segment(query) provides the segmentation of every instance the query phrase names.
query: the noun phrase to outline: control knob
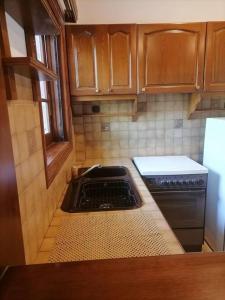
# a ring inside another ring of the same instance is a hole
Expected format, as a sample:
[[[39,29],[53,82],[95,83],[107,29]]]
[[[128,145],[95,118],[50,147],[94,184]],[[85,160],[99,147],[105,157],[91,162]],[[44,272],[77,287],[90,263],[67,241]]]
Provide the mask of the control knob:
[[[183,183],[185,183],[185,185],[191,185],[192,181],[191,183],[191,180],[187,180]]]
[[[166,185],[166,181],[165,180],[161,180],[163,181],[160,181],[160,185],[164,185],[165,186]]]
[[[198,185],[202,186],[204,184],[204,180],[200,179],[197,183]]]

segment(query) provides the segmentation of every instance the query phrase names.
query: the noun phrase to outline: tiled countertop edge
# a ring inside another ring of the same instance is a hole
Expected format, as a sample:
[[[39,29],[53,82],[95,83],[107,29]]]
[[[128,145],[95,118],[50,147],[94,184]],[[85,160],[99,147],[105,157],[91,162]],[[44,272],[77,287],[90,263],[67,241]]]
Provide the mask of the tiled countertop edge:
[[[133,210],[127,210],[126,213],[130,213],[139,211],[141,213],[151,215],[155,222],[158,228],[160,233],[167,245],[170,254],[184,254],[185,252],[165,219],[156,203],[141,177],[136,168],[132,162],[130,158],[124,158],[120,159],[119,158],[115,159],[101,159],[87,160],[80,164],[76,164],[77,168],[84,167],[89,167],[95,164],[100,164],[103,166],[126,166],[129,170],[135,185],[139,193],[143,203],[141,207]],[[41,247],[37,257],[34,263],[47,263],[50,253],[54,246],[57,233],[59,226],[61,222],[66,216],[71,217],[71,214],[63,212],[60,208],[62,202],[65,194],[64,192],[63,194],[48,230]],[[110,211],[108,212],[104,212],[104,214],[115,214],[115,211]],[[117,214],[125,212],[123,211],[116,211]],[[91,214],[99,214],[99,212],[91,212]]]
[[[147,188],[139,173],[133,163],[131,159],[127,158],[120,158],[122,159],[116,158],[118,159],[108,159],[102,160],[104,159],[87,160],[80,166],[84,167],[88,167],[98,163],[104,166],[126,166],[129,170],[135,185],[141,197],[143,204],[140,208],[133,210],[126,211],[126,213],[131,213],[138,210],[145,214],[151,213],[151,215],[155,221],[159,229],[161,234],[166,242],[168,247],[171,254],[181,254],[185,253],[181,245],[177,239],[169,225],[162,214],[159,208],[151,194]]]

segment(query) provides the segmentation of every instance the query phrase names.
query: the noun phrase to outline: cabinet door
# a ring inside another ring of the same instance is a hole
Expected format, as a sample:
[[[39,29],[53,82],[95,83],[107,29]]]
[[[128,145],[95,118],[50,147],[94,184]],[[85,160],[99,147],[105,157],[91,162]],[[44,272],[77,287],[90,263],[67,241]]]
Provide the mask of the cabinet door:
[[[155,93],[172,92],[194,92],[203,88],[203,71],[204,57],[205,41],[206,23],[191,23],[189,24],[163,24],[139,25],[138,59],[139,61],[139,90],[143,92]]]
[[[205,74],[205,91],[225,91],[225,22],[211,22],[207,24],[207,36],[206,51]]]
[[[136,73],[136,35],[136,25],[110,25],[108,28],[108,55],[109,89],[109,94],[129,94],[136,93],[136,80],[137,82]]]
[[[69,66],[70,86],[71,94],[75,96],[88,95],[95,95],[100,92],[99,81],[98,55],[97,54],[98,48],[98,44],[101,44],[101,32],[96,31],[96,26],[88,26],[68,26],[67,31],[68,62]]]

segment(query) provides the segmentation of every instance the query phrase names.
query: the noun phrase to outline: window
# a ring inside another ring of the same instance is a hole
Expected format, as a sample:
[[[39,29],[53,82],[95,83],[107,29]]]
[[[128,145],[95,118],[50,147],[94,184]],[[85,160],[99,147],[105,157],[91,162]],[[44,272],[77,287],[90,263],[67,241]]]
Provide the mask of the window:
[[[49,81],[36,81],[35,85],[37,97],[39,98],[40,104],[40,113],[42,121],[42,131],[44,146],[44,151],[46,175],[47,186],[49,186],[57,174],[63,163],[72,150],[72,123],[69,105],[69,93],[66,55],[65,38],[65,32],[61,31],[59,35],[35,35],[31,40],[35,42],[35,51],[31,52],[34,57],[52,71],[57,74],[57,80]],[[32,44],[30,44],[30,48],[32,49]]]
[[[45,137],[45,142],[47,147],[51,146],[53,143],[63,141],[64,139],[63,109],[62,101],[60,77],[60,68],[58,48],[58,36],[47,36],[35,35],[36,57],[40,62],[44,63],[47,67],[51,69],[58,75],[59,79],[55,81],[40,81],[39,83],[41,99],[41,107],[42,115],[43,129]]]
[[[66,49],[65,26],[63,16],[57,1],[49,0],[43,1],[30,1],[33,3],[27,7],[27,11],[21,15],[24,9],[22,1],[16,8],[8,5],[8,11],[12,17],[11,21],[15,19],[16,22],[26,25],[26,28],[22,28],[22,37],[25,41],[22,44],[22,52],[15,47],[9,51],[10,47],[5,19],[1,24],[1,30],[4,34],[4,39],[1,39],[6,57],[11,58],[11,54],[18,52],[13,59],[16,62],[21,64],[21,68],[7,68],[5,73],[7,85],[8,99],[17,99],[15,79],[14,73],[19,73],[24,69],[23,75],[31,79],[34,102],[38,100],[41,120],[42,120],[42,129],[43,153],[45,164],[46,184],[49,186],[59,171],[65,161],[73,149],[72,132],[72,118],[70,106],[70,97],[68,83],[67,56]],[[15,42],[14,36],[9,36],[10,42]],[[50,81],[39,81],[46,79]],[[17,47],[21,48],[21,44]],[[32,67],[30,62],[33,62]]]

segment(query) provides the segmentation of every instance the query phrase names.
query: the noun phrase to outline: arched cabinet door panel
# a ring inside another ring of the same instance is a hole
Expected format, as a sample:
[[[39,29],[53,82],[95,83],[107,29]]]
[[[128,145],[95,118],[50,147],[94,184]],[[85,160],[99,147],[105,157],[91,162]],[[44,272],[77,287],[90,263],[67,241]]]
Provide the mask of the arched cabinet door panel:
[[[205,71],[205,91],[225,91],[225,22],[209,22],[207,25],[207,39],[206,50]]]
[[[203,89],[203,73],[204,59],[205,41],[206,23],[191,23],[189,24],[163,24],[139,25],[138,50],[139,74],[139,90],[142,92],[156,93],[181,92],[195,92]]]
[[[94,26],[70,26],[67,30],[67,40],[69,68],[70,82],[70,86],[71,94],[76,96],[81,95],[96,95],[99,91],[99,82],[98,65],[97,46],[99,38],[99,34]]]
[[[116,94],[127,94],[136,93],[136,25],[124,25],[110,25],[108,29],[108,57],[109,65],[108,63],[109,71],[109,93]]]

